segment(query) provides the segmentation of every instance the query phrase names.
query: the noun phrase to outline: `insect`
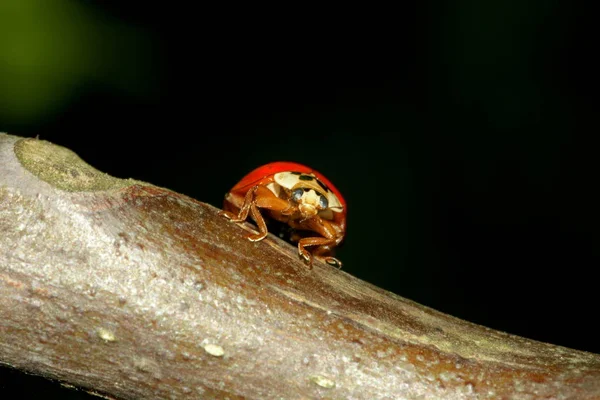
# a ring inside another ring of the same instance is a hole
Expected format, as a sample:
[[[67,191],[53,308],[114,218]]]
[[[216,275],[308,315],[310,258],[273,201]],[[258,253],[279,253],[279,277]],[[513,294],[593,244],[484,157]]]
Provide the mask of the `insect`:
[[[333,256],[334,248],[343,241],[346,229],[346,203],[340,192],[319,172],[299,163],[279,161],[266,164],[250,172],[226,194],[222,215],[234,223],[241,223],[251,216],[258,226],[258,233],[248,236],[249,241],[261,241],[269,234],[264,215],[285,224],[291,228],[291,240],[298,243],[298,253],[311,270],[314,255],[327,263],[341,268],[342,263]],[[311,254],[306,247],[314,248]]]

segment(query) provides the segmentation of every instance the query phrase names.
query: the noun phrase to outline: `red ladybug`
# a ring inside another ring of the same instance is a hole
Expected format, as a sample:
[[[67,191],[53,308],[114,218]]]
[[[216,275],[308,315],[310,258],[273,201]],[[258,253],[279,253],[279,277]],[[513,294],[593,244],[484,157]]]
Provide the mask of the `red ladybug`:
[[[280,161],[263,165],[248,174],[226,194],[222,214],[231,221],[237,223],[245,221],[250,214],[258,226],[259,233],[247,237],[252,241],[259,241],[265,238],[269,232],[263,214],[275,220],[285,223],[292,228],[292,240],[298,242],[298,253],[311,269],[313,255],[323,259],[327,263],[341,268],[341,262],[332,256],[334,250],[344,239],[346,227],[346,203],[340,192],[320,173],[302,164]],[[305,247],[314,247],[312,254]]]

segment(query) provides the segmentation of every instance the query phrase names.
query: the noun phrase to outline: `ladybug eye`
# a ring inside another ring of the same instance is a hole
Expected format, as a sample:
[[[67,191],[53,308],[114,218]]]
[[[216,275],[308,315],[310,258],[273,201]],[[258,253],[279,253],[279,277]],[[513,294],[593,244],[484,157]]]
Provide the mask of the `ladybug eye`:
[[[320,195],[319,200],[319,207],[323,209],[327,209],[328,207],[328,201],[326,197],[322,195]]]
[[[291,197],[293,201],[298,202],[300,201],[303,195],[304,191],[304,190],[300,188],[295,190],[294,190],[291,195]]]

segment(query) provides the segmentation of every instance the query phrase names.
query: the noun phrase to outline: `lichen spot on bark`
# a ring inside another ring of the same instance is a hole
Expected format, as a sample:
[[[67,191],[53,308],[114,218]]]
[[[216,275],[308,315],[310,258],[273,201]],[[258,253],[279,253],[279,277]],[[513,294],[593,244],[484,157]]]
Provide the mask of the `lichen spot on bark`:
[[[14,153],[24,168],[40,179],[59,189],[71,192],[89,191],[98,191],[116,189],[139,183],[141,183],[130,179],[120,179],[101,172],[91,166],[84,161],[73,151],[46,141],[33,138],[25,138],[17,141],[14,146]]]

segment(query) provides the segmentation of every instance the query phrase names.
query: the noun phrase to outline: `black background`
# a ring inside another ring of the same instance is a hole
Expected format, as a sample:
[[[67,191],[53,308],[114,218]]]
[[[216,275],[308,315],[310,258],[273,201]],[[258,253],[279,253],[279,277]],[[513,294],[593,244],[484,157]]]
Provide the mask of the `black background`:
[[[346,272],[434,309],[496,329],[542,341],[598,353],[600,348],[595,322],[598,304],[596,272],[600,259],[597,124],[597,71],[594,14],[569,4],[539,0],[525,3],[514,1],[405,2],[401,9],[370,10],[314,6],[249,8],[201,8],[198,4],[114,5],[100,1],[72,2],[104,33],[79,38],[98,63],[86,66],[86,76],[62,74],[63,90],[46,107],[23,111],[9,108],[0,109],[0,131],[23,136],[35,136],[72,149],[94,167],[118,177],[142,179],[220,207],[224,193],[248,171],[269,161],[290,160],[308,164],[325,174],[345,196],[349,206],[348,238],[338,253]],[[19,388],[24,397],[84,398],[88,396],[7,369],[0,371],[0,392]],[[13,79],[5,67],[0,83]],[[64,57],[59,50],[48,57]]]

